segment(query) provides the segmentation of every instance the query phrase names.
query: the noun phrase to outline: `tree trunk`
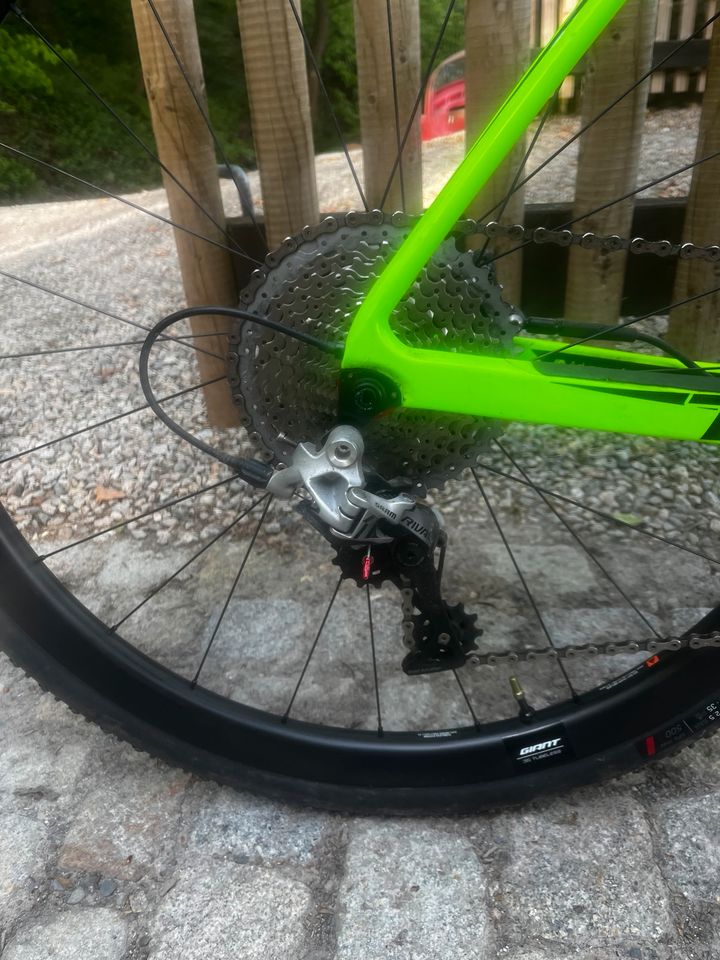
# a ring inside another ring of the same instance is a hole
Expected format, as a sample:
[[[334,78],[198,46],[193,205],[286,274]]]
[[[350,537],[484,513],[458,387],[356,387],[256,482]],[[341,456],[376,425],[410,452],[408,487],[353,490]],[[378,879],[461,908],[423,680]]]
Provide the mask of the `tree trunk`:
[[[319,219],[312,129],[304,44],[288,0],[238,0],[237,5],[255,148],[262,189],[264,214],[269,246],[275,248],[285,237],[299,232],[305,225],[316,223]],[[296,0],[298,12],[301,4]]]
[[[466,44],[465,79],[466,89],[466,148],[470,148],[503,101],[528,63],[530,43],[530,0],[467,0],[465,18]],[[525,152],[524,138],[516,146],[479,194],[468,211],[468,216],[510,223],[522,223],[524,214],[524,190],[516,190],[502,210],[500,206],[507,196]],[[498,278],[505,288],[505,298],[519,304],[521,291],[522,254],[518,252],[498,260],[496,267]],[[492,248],[493,254],[499,254],[518,244],[499,240]]]
[[[636,187],[649,84],[647,80],[586,132],[580,140],[574,209],[574,218],[624,194]],[[650,68],[656,23],[657,0],[629,0],[588,54],[581,121],[586,124]],[[627,254],[582,250],[574,246],[570,252],[565,311],[567,320],[614,324],[619,318]],[[635,199],[631,198],[583,219],[572,226],[574,231],[627,236],[632,226]]]
[[[668,338],[671,343],[694,358],[713,359],[720,357],[720,295],[716,293],[675,310],[671,313]],[[688,201],[683,236],[684,241],[700,245],[716,244],[720,242],[720,159],[716,158],[695,167]],[[696,159],[700,159],[720,150],[720,29],[715,28],[711,43],[706,90],[704,96]],[[679,260],[673,302],[704,292],[720,285],[720,264]]]
[[[386,0],[354,0],[359,102],[364,164],[364,178],[366,197],[370,207],[418,213],[422,210],[422,187],[420,114],[418,110],[396,171],[392,174],[398,154],[395,109]],[[392,33],[398,98],[399,137],[402,142],[420,87],[420,28],[418,0],[391,0]],[[385,198],[385,194],[392,175],[392,182]]]
[[[224,225],[224,214],[216,166],[215,147],[210,133],[151,10],[143,0],[131,0],[145,83],[159,158],[217,224]],[[175,238],[187,305],[237,306],[237,293],[230,252],[176,229]],[[206,110],[204,81],[192,0],[156,0],[156,7],[196,93]],[[218,243],[227,244],[226,237],[171,178],[163,175],[172,220]],[[231,426],[239,423],[239,414],[232,400],[228,383],[224,381],[205,388],[204,393],[209,421],[215,426]],[[202,381],[226,375],[226,363],[199,352],[197,358]],[[191,325],[194,333],[202,334],[227,330],[227,320],[220,317],[193,318]],[[223,356],[227,353],[227,338],[219,335],[196,341],[205,349]]]

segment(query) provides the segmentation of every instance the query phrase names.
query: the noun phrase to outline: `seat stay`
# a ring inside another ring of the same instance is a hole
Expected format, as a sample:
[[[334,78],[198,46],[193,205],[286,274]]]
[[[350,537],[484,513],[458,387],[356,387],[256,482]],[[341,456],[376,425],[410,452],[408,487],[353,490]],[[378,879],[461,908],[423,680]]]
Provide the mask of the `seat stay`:
[[[378,338],[382,329],[387,333],[390,315],[436,250],[468,208],[473,200],[564,80],[622,7],[627,0],[581,0],[521,78],[436,198],[389,261],[369,291],[353,320],[347,338],[343,366],[360,367],[359,354],[368,352],[364,347]]]

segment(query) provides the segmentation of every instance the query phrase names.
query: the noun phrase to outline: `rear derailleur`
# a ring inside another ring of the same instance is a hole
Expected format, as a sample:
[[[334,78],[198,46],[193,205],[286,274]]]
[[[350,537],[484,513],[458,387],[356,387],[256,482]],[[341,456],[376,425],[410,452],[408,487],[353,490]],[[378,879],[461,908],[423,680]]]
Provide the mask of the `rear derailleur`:
[[[468,615],[461,604],[450,606],[442,597],[441,582],[447,539],[440,512],[421,502],[424,492],[405,479],[386,480],[363,466],[364,445],[361,433],[351,425],[334,427],[322,448],[303,442],[295,450],[291,464],[275,471],[266,486],[274,496],[287,499],[297,493],[303,497],[295,510],[333,546],[336,555],[333,561],[340,569],[343,577],[361,586],[379,586],[388,580],[402,592],[405,609],[409,605],[418,612],[410,618],[413,629],[406,629],[404,640],[408,650],[401,667],[409,676],[463,667],[481,632],[475,625],[476,615]]]

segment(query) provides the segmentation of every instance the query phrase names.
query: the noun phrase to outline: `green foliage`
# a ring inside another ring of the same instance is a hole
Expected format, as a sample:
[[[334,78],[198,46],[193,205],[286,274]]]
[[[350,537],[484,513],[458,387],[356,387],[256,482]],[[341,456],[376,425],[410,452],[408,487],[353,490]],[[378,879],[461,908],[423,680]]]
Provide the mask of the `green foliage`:
[[[126,191],[160,183],[159,168],[57,59],[51,52],[18,21],[10,17],[0,31],[0,139],[103,187]],[[154,150],[150,120],[142,82],[130,5],[126,0],[25,0],[24,12],[128,124]],[[235,0],[195,0],[211,119],[228,161],[248,165],[254,162],[250,118]],[[311,39],[315,37],[318,12],[327,11],[329,26],[320,59],[323,78],[346,139],[353,141],[359,138],[354,28],[351,0],[302,0],[303,19]],[[88,188],[26,161],[0,153],[0,200],[35,199],[93,193]],[[421,0],[423,74],[446,12],[448,0]],[[437,62],[463,47],[464,0],[457,0]],[[321,93],[317,96],[316,145],[319,150],[337,149],[337,136]]]
[[[423,73],[428,65],[448,8],[449,0],[420,0],[421,34],[421,42]],[[435,66],[439,65],[445,58],[464,48],[464,18],[465,4],[464,0],[456,0],[446,27],[436,61]]]
[[[2,64],[2,86],[0,86],[0,113],[14,113],[28,103],[30,97],[41,95],[52,96],[53,86],[49,68],[55,61],[53,54],[34,36],[10,34],[7,30],[0,29],[0,64]],[[71,51],[65,50],[64,55],[71,55]]]

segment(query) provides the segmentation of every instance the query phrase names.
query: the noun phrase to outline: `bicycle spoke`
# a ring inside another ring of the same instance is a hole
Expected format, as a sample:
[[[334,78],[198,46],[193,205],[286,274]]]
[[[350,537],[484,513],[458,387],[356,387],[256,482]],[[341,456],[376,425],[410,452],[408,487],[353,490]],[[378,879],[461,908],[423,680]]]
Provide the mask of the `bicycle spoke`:
[[[23,359],[60,354],[85,352],[89,351],[131,346],[141,346],[145,340],[128,340],[86,345],[46,349],[10,354],[0,354],[0,361],[12,359]],[[230,336],[229,332],[214,333],[183,335],[172,338],[167,338],[179,342],[185,339],[194,338],[220,336]]]
[[[41,292],[89,310],[135,328],[150,332],[151,328],[141,323],[88,303],[53,289],[44,286],[34,281],[0,270],[0,277],[22,284]],[[183,343],[184,339],[192,339],[204,336],[221,336],[225,334],[213,333],[211,334],[194,334],[187,337],[164,335],[160,339],[168,341],[175,341],[180,343],[193,351],[203,353],[216,359],[224,360],[225,358],[215,353],[193,344]]]
[[[93,533],[37,557],[37,561],[43,562],[52,557],[95,539],[108,533],[127,526],[132,523],[171,508],[176,505],[196,497],[202,494],[220,487],[240,478],[233,475],[184,495],[166,501],[141,513],[113,524]]]
[[[269,498],[271,494],[265,494],[240,513],[232,522],[215,535],[176,570],[148,593],[138,604],[110,628],[110,632],[116,632],[118,628],[143,607],[171,582],[197,559],[219,540],[232,530],[239,522],[260,504]]]
[[[720,156],[720,150],[688,163],[666,174],[645,183],[622,196],[607,202],[589,211],[586,211],[570,220],[553,228],[555,230],[564,230],[593,215],[639,194],[672,178],[697,167]],[[532,239],[528,239],[508,250],[497,255],[486,261],[487,264],[493,263],[524,248],[532,243]]]
[[[482,496],[488,511],[507,552],[525,593],[549,645],[554,649],[557,649],[552,636],[548,628],[533,594],[516,558],[513,550],[508,540],[483,486],[475,470],[471,469],[476,484]],[[572,696],[577,696],[562,661],[558,659],[556,661]]]
[[[397,154],[399,159],[398,170],[400,186],[402,208],[405,212],[407,209],[401,147],[398,89],[393,32],[393,26],[391,6],[391,0],[386,0],[386,18],[388,27],[389,49],[393,97],[395,132]]]
[[[473,707],[471,701],[458,673],[457,668],[452,671],[462,696],[472,719],[473,724],[478,730],[480,727],[480,723]]]
[[[547,106],[528,147],[519,165],[509,189],[505,196],[500,202],[497,220],[501,219],[512,197],[518,189],[518,181],[524,170],[555,105],[556,105],[558,96],[557,90]],[[481,258],[485,254],[491,238],[487,236],[480,252]],[[479,222],[483,222],[498,208],[497,204],[493,209],[479,218]]]
[[[171,219],[148,209],[126,197],[115,194],[72,173],[19,149],[0,141],[0,147],[8,152],[39,165],[83,185],[163,223],[228,252],[234,256],[243,258],[258,267],[262,266],[261,262],[224,244],[177,223]]]
[[[266,501],[259,519],[246,550],[237,573],[234,579],[204,652],[191,684],[193,688],[197,685],[199,677],[224,618],[230,603],[254,546],[265,519],[273,498],[269,496]]]
[[[720,565],[720,559],[712,557],[684,544],[679,543],[654,532],[629,523],[568,496],[527,481],[511,474],[505,472],[484,462],[480,462],[478,466],[482,469],[505,479],[534,490],[578,508],[624,529],[632,531],[667,545],[716,565]]]
[[[432,51],[429,62],[409,118],[398,152],[395,159],[379,205],[383,210],[390,191],[393,180],[400,164],[402,155],[412,130],[414,122],[421,104],[441,46],[456,0],[450,0],[444,16],[441,28]]]
[[[247,257],[250,257],[228,232],[225,226],[219,223],[191,192],[162,161],[159,157],[149,146],[129,125],[64,56],[19,9],[15,8],[14,13],[33,33],[44,45],[72,74],[101,105],[122,127],[131,138],[163,171],[218,230],[224,235],[226,239],[238,252]]]
[[[5,457],[0,459],[0,465],[11,462],[19,458],[49,447],[82,434],[99,428],[109,423],[120,420],[142,411],[149,409],[149,404],[145,403],[71,432]],[[225,380],[224,376],[211,379],[158,399],[159,404],[168,401]]]
[[[693,169],[720,156],[720,150],[699,159],[694,160],[662,176],[647,182],[620,197],[605,203],[572,219],[555,229],[566,229],[581,221],[635,196],[674,177]]]
[[[660,315],[664,315],[679,307],[704,298],[713,294],[720,292],[720,285],[705,291],[685,298],[658,309],[653,310],[645,314],[608,327],[594,334],[564,345],[535,358],[535,362],[547,359],[584,343],[626,328],[648,318]]]
[[[580,130],[564,143],[517,185],[516,189],[520,189],[528,183],[561,154],[628,96],[681,51],[686,46],[696,39],[703,36],[705,32],[720,16],[720,11],[712,16],[699,28],[647,71],[626,90],[583,126]]]
[[[336,598],[343,579],[342,573],[337,582],[327,607],[322,618],[320,625],[312,645],[306,659],[296,684],[285,711],[281,719],[283,723],[287,721],[301,685],[317,646]]]
[[[306,30],[296,4],[295,0],[288,0],[289,5],[300,32],[304,45],[307,57],[317,78],[320,89],[327,104],[330,117],[339,139],[350,171],[358,191],[362,203],[365,211],[370,209],[355,166],[350,155],[348,144],[342,132],[339,121],[316,58]]]
[[[377,733],[380,738],[383,734],[383,730],[380,699],[377,667],[375,637],[370,592],[370,586],[368,582],[366,585],[366,595],[368,618],[369,632],[371,647],[372,662],[377,716]]]
[[[657,638],[661,639],[660,633],[632,600],[602,562],[588,546],[570,523],[550,501],[546,495],[536,490],[537,495],[576,541],[590,560],[594,563],[609,581],[615,589],[647,627]],[[535,488],[530,476],[507,449],[495,438],[495,444],[525,480]]]
[[[196,91],[185,66],[165,26],[153,0],[146,0],[170,51],[186,84],[187,88],[193,99],[204,123],[224,164],[228,171],[239,194],[241,190],[233,172],[233,166],[229,161],[222,146],[221,142],[210,120],[209,115]],[[265,241],[252,210],[248,210],[248,214],[258,236],[265,245]]]

